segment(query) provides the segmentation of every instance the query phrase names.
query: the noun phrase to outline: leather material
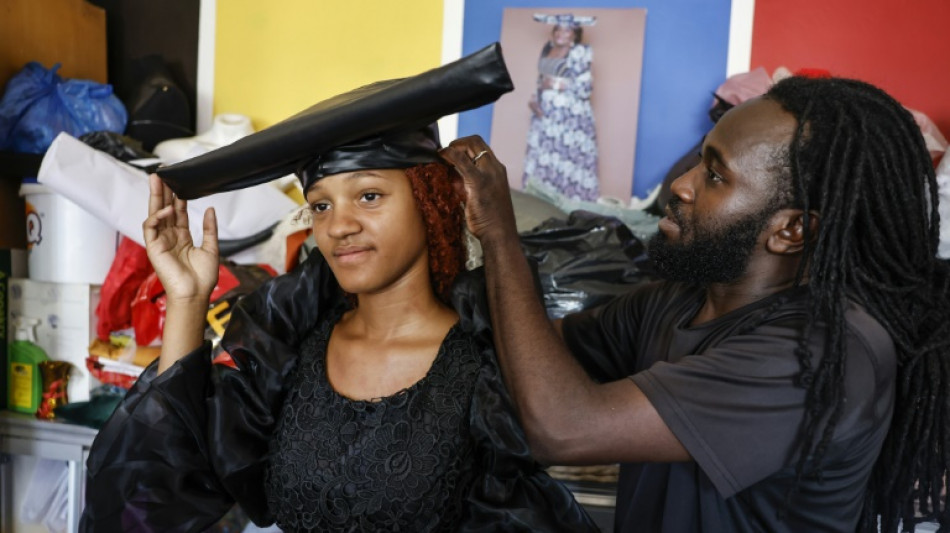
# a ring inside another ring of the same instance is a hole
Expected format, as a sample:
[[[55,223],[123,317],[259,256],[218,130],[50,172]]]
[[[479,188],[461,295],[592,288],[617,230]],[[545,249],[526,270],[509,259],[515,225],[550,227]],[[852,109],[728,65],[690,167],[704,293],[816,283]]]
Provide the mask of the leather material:
[[[313,158],[353,143],[351,147],[358,149],[363,140],[396,132],[419,130],[445,115],[472,109],[492,102],[514,88],[502,56],[500,44],[496,43],[454,62],[411,77],[377,82],[325,100],[288,119],[212,152],[157,170],[159,175],[181,199],[192,199],[215,193],[248,187],[293,173]],[[353,150],[345,150],[329,157],[341,164],[330,168],[354,170],[351,163],[358,162],[361,168],[391,168],[391,157],[375,161],[369,156],[354,157]],[[416,156],[415,151],[402,149],[397,160],[408,162]],[[372,152],[385,153],[384,149]]]
[[[359,170],[390,168],[402,169],[441,160],[437,151],[441,148],[436,122],[423,128],[396,132],[363,139],[334,149],[306,161],[296,172],[305,193],[316,180],[326,176]]]

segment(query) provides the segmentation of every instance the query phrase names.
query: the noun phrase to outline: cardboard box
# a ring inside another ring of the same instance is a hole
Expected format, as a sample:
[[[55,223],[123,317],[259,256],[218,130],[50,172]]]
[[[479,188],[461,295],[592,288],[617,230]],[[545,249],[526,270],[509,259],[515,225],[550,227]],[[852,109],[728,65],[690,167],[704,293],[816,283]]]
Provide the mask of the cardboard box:
[[[9,327],[7,322],[8,312],[8,287],[10,279],[16,277],[25,277],[27,273],[27,254],[25,249],[0,249],[0,409],[6,408],[8,395],[7,388],[8,354],[9,344],[13,339],[8,335]]]
[[[91,389],[99,384],[90,374],[85,364],[89,345],[96,335],[96,317],[95,312],[100,296],[100,286],[91,284],[42,282],[23,278],[10,279],[8,294],[9,310],[7,325],[8,336],[13,335],[12,324],[17,317],[23,316],[41,320],[36,329],[37,343],[51,359],[71,362],[74,368],[71,374],[67,394],[70,401],[88,401]]]

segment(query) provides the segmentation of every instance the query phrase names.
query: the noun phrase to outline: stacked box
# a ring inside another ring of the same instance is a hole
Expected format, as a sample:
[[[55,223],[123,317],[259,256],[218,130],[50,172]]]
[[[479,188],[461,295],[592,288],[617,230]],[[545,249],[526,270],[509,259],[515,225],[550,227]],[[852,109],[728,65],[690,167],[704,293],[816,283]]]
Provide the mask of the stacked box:
[[[8,396],[7,385],[8,359],[9,344],[12,340],[12,325],[7,322],[8,316],[8,306],[9,282],[11,278],[25,277],[27,273],[27,254],[25,250],[19,249],[0,249],[0,409],[6,408]]]
[[[100,286],[81,283],[53,283],[13,277],[9,282],[7,334],[12,335],[11,326],[16,317],[28,317],[41,321],[36,330],[37,343],[51,359],[66,361],[73,365],[67,392],[69,401],[88,401],[91,389],[99,384],[91,375],[86,366],[89,345],[96,335],[96,317],[95,312],[100,296]]]

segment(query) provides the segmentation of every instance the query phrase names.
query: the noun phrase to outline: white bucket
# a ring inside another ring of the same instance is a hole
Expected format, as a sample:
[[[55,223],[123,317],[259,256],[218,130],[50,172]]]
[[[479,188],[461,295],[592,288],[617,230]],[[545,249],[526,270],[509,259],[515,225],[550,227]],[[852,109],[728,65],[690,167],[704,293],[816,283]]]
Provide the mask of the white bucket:
[[[33,183],[22,183],[19,194],[25,198],[29,278],[34,280],[61,283],[75,283],[102,284],[114,259],[119,237],[117,231],[104,223],[68,199],[42,185]]]

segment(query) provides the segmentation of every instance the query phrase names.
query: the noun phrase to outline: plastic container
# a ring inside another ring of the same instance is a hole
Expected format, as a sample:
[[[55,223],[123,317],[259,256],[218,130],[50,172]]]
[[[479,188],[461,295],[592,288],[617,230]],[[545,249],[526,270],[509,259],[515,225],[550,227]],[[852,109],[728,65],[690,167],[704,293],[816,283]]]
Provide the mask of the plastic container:
[[[35,329],[41,320],[23,317],[18,317],[15,323],[15,340],[10,344],[8,376],[8,409],[24,413],[35,414],[42,399],[43,384],[39,364],[49,359],[45,352],[36,344]]]
[[[23,182],[19,194],[25,198],[29,278],[34,280],[61,283],[75,283],[102,284],[110,268],[115,255],[119,236],[115,230],[68,199],[37,183]]]

